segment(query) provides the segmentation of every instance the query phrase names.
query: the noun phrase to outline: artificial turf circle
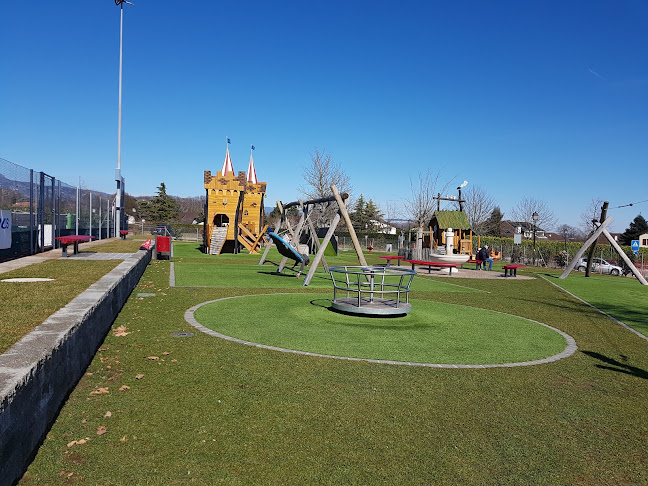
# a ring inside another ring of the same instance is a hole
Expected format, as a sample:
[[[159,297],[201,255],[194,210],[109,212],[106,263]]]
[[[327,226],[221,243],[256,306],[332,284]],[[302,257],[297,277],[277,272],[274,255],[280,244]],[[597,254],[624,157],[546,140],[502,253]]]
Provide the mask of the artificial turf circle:
[[[294,351],[324,356],[416,364],[485,367],[543,363],[569,356],[576,350],[575,342],[570,336],[542,323],[506,314],[468,306],[412,299],[412,311],[404,317],[365,317],[342,314],[330,309],[331,301],[321,294],[264,294],[220,299],[195,306],[188,310],[185,316],[188,321],[199,328],[203,327],[224,338],[286,351]]]

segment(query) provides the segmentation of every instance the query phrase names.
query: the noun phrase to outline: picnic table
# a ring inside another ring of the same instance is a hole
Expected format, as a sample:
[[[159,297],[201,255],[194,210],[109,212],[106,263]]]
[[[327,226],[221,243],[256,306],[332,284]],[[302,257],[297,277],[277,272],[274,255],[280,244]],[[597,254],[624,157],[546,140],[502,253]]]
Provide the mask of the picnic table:
[[[73,244],[73,254],[78,254],[78,246],[80,242],[84,242],[91,241],[95,237],[87,235],[67,235],[69,236],[56,237],[55,239],[60,241],[62,250],[62,257],[68,257],[67,249],[68,245]]]
[[[525,266],[526,265],[513,264],[509,264],[503,266],[505,273],[505,277],[511,276],[516,277],[517,275],[517,269],[520,268],[524,268]]]
[[[415,265],[424,266],[428,267],[428,273],[431,273],[431,267],[449,268],[449,275],[453,274],[452,273],[452,269],[460,266],[460,263],[441,262],[437,262],[416,260],[403,260],[406,262],[411,263],[413,271],[415,269]]]
[[[398,263],[398,266],[400,266],[400,261],[404,259],[404,256],[391,255],[387,255],[385,256],[381,256],[378,258],[382,258],[387,260],[387,265],[385,266],[389,267],[392,259],[393,260],[396,259]]]

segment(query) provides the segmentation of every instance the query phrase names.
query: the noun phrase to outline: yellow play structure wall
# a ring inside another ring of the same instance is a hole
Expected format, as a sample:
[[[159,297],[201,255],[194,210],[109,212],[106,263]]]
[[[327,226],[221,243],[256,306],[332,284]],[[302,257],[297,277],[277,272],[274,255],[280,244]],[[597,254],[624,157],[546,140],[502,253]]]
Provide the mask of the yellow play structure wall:
[[[204,171],[204,186],[207,192],[207,213],[205,217],[207,236],[207,244],[210,245],[214,222],[214,215],[223,214],[229,218],[229,224],[227,234],[227,240],[235,240],[235,221],[241,193],[244,194],[239,222],[246,226],[252,233],[257,234],[260,229],[259,224],[261,213],[263,207],[262,200],[265,194],[266,182],[251,184],[246,182],[246,174],[242,171],[236,176],[232,173],[223,176],[221,171],[217,171],[216,175],[212,176],[211,171]]]

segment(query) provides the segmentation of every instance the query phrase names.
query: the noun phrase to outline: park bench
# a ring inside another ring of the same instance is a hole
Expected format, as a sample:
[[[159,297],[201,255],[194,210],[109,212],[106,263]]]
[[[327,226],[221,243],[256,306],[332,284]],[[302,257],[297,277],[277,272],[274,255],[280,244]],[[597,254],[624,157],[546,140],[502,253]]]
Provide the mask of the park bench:
[[[452,269],[460,266],[460,263],[441,262],[437,262],[414,260],[403,260],[406,262],[411,263],[413,271],[415,269],[415,265],[423,266],[428,268],[428,273],[431,273],[431,267],[444,268],[449,268],[449,274],[452,275]]]
[[[391,260],[397,260],[398,264],[399,267],[400,265],[400,261],[404,259],[404,256],[388,255],[384,256],[381,256],[379,257],[387,260],[387,265],[385,266],[389,267],[391,262]]]
[[[475,263],[475,270],[479,270],[480,269],[483,262],[482,260],[476,259],[472,259],[472,258],[468,260],[464,263]],[[463,269],[463,264],[462,267]]]
[[[55,237],[56,240],[60,241],[62,250],[62,257],[68,257],[67,248],[68,245],[73,244],[73,253],[74,255],[78,253],[78,246],[80,242],[84,242],[91,241],[95,237],[87,235],[67,235],[69,236]]]
[[[503,266],[505,273],[505,277],[511,276],[516,277],[517,275],[517,269],[520,268],[524,268],[525,266],[526,265],[510,264],[509,265],[505,265]]]
[[[129,230],[121,230],[119,231],[120,235],[120,238],[123,240],[125,240],[127,235],[132,231]]]

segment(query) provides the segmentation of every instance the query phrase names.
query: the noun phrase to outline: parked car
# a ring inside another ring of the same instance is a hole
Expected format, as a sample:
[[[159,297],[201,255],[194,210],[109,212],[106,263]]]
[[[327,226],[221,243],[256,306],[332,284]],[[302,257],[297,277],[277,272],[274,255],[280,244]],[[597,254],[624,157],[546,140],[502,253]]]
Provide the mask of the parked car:
[[[169,225],[158,225],[158,226],[152,229],[151,232],[152,235],[163,236],[172,236],[173,232],[173,228]]]
[[[621,267],[601,258],[593,258],[592,263],[592,271],[596,273],[608,274],[617,276],[622,274],[623,270]],[[588,258],[580,258],[575,268],[579,271],[585,271],[587,266]]]

